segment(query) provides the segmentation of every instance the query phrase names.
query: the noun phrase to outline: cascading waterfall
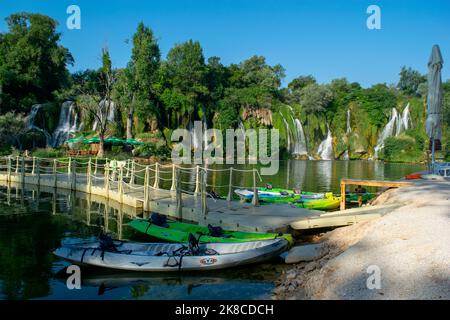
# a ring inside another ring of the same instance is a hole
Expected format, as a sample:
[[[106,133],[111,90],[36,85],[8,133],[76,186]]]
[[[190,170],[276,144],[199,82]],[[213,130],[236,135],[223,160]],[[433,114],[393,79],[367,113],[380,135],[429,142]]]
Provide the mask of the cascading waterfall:
[[[293,154],[296,155],[307,155],[306,143],[306,139],[304,133],[302,125],[299,119],[293,119],[294,121],[295,126],[296,130],[296,142],[295,142]]]
[[[201,132],[198,132],[195,127],[191,120],[189,125],[190,129],[191,141],[192,147],[195,151],[196,150],[202,147],[202,137]]]
[[[292,154],[297,155],[306,155],[308,154],[307,149],[306,140],[303,128],[301,123],[299,119],[295,118],[295,115],[292,107],[288,106],[290,113],[291,118],[295,131],[293,135],[294,139],[294,143],[293,150],[291,150]]]
[[[334,156],[333,155],[332,136],[331,130],[328,127],[328,131],[326,139],[321,142],[318,149],[318,153],[321,159],[324,160],[333,160]]]
[[[409,129],[410,121],[410,104],[408,103],[404,109],[402,113],[401,118],[398,119],[398,123],[400,123],[401,124],[397,131],[397,135],[403,131],[407,130]]]
[[[292,152],[291,145],[291,132],[287,121],[282,113],[280,111],[280,114],[285,125],[287,138],[287,150],[290,154]]]
[[[346,133],[348,134],[352,132],[350,119],[351,115],[351,112],[349,108],[347,111],[347,126]]]
[[[49,145],[51,144],[52,138],[50,134],[45,130],[36,126],[35,124],[35,120],[38,113],[42,106],[41,104],[35,104],[37,105],[33,105],[29,115],[28,115],[26,124],[26,128],[29,130],[35,130],[43,133],[46,139],[46,144]]]
[[[78,114],[75,109],[75,104],[71,101],[67,101],[62,104],[60,114],[58,125],[54,131],[53,134],[51,143],[52,147],[56,147],[64,143],[68,139],[70,134],[74,133],[79,130],[78,123]]]
[[[408,103],[400,116],[396,108],[392,108],[391,113],[390,119],[386,125],[383,129],[378,139],[377,144],[374,149],[374,153],[375,158],[377,158],[379,151],[384,148],[384,142],[388,137],[397,136],[401,133],[409,128],[411,120],[410,117],[410,107],[409,103]]]

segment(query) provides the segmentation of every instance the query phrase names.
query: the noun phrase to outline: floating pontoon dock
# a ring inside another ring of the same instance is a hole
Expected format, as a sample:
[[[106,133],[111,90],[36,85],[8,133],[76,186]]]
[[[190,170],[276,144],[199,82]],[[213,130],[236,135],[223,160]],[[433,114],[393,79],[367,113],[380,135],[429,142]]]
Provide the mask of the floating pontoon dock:
[[[95,198],[109,199],[117,203],[146,212],[156,212],[202,225],[219,225],[226,229],[261,232],[270,231],[287,231],[289,224],[298,229],[306,229],[347,225],[377,217],[378,213],[361,211],[325,213],[321,211],[302,209],[292,204],[258,205],[258,197],[254,197],[252,204],[236,201],[232,201],[234,190],[238,188],[250,188],[257,196],[257,179],[259,175],[256,169],[250,170],[241,170],[233,168],[215,170],[198,166],[184,167],[173,164],[165,165],[157,163],[149,165],[141,165],[132,160],[122,161],[103,159],[81,159],[69,158],[65,160],[17,157],[0,157],[0,181],[8,185],[14,184],[23,189],[35,187],[58,190],[74,191]],[[224,186],[208,185],[206,175],[213,171],[227,171],[229,175],[229,184]],[[359,180],[343,179],[343,187],[347,184],[386,186],[402,186],[406,183],[379,181],[374,182]],[[251,174],[253,179],[252,186],[233,185],[234,174]],[[227,188],[228,194],[227,199],[215,199],[206,192],[207,187],[216,188]],[[170,189],[164,189],[160,186],[165,180],[171,184]],[[189,181],[183,181],[182,173],[194,178]]]

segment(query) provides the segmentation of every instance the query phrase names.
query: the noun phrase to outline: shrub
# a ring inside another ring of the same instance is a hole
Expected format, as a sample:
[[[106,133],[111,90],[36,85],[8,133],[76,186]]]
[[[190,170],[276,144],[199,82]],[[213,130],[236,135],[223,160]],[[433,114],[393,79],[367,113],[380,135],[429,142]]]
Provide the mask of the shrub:
[[[165,144],[161,143],[156,144],[152,143],[146,143],[145,145],[139,146],[135,149],[134,155],[138,156],[147,157],[153,156],[162,157],[166,157],[170,156],[170,150]]]
[[[385,140],[384,144],[384,148],[382,152],[381,157],[385,160],[389,161],[402,162],[413,162],[423,160],[424,153],[423,153],[421,148],[417,144],[414,138],[406,135],[395,137],[390,137]]]
[[[38,148],[40,149],[36,149],[32,152],[32,156],[43,158],[60,158],[65,156],[65,151],[61,149],[47,148]]]

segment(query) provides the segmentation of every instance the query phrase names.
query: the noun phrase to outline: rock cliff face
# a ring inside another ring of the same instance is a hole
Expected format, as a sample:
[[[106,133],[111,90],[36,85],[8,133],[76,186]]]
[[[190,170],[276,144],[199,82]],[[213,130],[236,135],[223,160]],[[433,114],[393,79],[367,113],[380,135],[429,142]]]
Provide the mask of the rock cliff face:
[[[243,121],[246,121],[250,119],[248,118],[255,118],[261,125],[268,126],[272,126],[272,112],[270,109],[264,108],[245,108],[242,110],[241,117]]]

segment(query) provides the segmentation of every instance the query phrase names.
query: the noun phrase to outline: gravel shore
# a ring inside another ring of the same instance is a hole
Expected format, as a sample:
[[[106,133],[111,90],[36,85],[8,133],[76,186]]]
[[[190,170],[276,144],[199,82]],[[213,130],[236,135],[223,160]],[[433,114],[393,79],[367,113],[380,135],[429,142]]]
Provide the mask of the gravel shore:
[[[385,204],[400,203],[404,205],[376,220],[337,229],[325,235],[323,239],[320,257],[312,262],[296,264],[281,275],[273,292],[273,299],[450,299],[450,182],[416,181],[413,186],[388,190],[378,197],[373,204]]]

